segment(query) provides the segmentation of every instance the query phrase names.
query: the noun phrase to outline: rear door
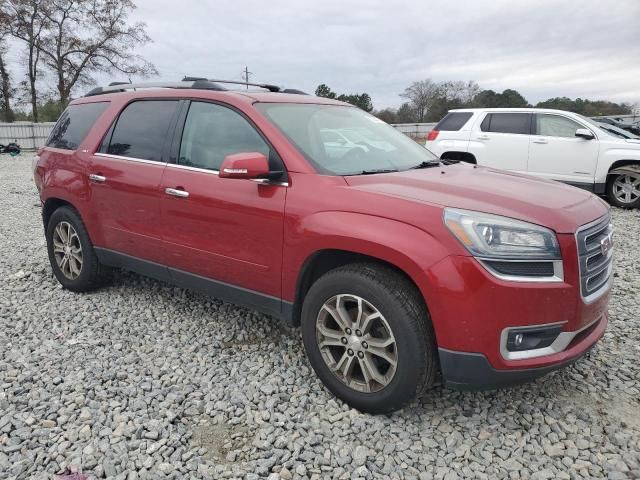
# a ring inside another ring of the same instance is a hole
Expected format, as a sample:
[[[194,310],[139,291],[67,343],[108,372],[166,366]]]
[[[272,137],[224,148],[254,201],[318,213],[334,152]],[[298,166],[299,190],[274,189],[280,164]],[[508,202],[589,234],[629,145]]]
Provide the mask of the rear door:
[[[102,229],[104,244],[99,246],[114,251],[157,263],[165,263],[161,237],[161,201],[160,182],[165,165],[165,148],[170,144],[166,139],[170,136],[172,124],[176,119],[178,100],[137,100],[125,106],[116,121],[107,133],[98,152],[91,157],[90,172],[92,202],[97,219]]]
[[[587,139],[575,136],[575,130],[589,127],[578,123],[572,119],[560,114],[535,114],[534,133],[530,140],[528,173],[534,175],[575,184],[579,186],[593,186],[599,150],[599,143],[597,138]]]
[[[486,114],[481,120],[480,124],[474,128],[469,141],[469,152],[473,153],[479,165],[519,172],[526,173],[529,147],[529,141],[531,128],[532,114],[523,112],[492,112]]]
[[[263,184],[251,180],[220,178],[217,171],[226,155],[245,152],[262,152],[269,158],[271,170],[284,171],[284,166],[274,150],[252,123],[240,112],[222,104],[193,100],[184,110],[178,125],[184,124],[181,136],[178,128],[174,148],[175,163],[169,163],[162,179],[162,236],[172,279],[180,284],[204,290],[240,303],[253,305],[261,309],[280,308],[284,210],[287,187],[287,183]],[[268,305],[251,304],[251,300],[261,297]],[[243,298],[234,296],[243,289]]]

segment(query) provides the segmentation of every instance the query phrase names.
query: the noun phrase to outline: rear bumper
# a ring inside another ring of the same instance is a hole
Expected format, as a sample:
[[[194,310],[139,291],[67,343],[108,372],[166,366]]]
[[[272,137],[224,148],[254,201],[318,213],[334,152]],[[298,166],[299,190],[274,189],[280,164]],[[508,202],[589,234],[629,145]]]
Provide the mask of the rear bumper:
[[[603,335],[608,323],[608,318],[605,313],[594,327],[583,337],[579,339],[562,352],[544,358],[544,366],[533,368],[519,368],[497,369],[492,366],[485,355],[478,353],[456,351],[443,348],[439,348],[440,365],[445,386],[455,389],[464,390],[493,389],[511,386],[526,382],[542,376],[550,372],[570,365],[585,355],[598,341]]]

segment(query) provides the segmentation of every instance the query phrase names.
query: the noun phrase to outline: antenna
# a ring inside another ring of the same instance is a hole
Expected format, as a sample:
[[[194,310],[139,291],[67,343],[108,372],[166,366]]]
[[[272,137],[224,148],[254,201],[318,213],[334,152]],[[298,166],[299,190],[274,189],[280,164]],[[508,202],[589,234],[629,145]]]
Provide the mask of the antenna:
[[[249,84],[250,76],[253,75],[253,72],[248,71],[248,66],[245,66],[245,68],[241,75],[242,78],[247,85],[246,86],[247,91],[249,87]]]

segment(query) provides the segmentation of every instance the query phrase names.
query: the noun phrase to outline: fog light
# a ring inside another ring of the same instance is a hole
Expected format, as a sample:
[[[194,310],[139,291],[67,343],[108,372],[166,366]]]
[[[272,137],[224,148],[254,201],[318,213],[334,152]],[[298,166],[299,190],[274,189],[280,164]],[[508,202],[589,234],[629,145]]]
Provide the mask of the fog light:
[[[509,330],[506,345],[507,351],[513,352],[520,351],[537,349],[550,346],[562,331],[563,325],[551,325],[549,326],[514,328]]]

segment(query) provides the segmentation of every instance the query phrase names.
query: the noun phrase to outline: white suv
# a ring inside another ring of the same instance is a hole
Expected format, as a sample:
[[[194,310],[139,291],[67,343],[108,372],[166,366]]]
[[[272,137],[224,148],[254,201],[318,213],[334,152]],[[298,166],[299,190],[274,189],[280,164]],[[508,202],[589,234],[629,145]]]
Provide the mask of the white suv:
[[[469,109],[451,110],[427,136],[426,147],[443,159],[456,160],[557,180],[592,191],[597,194],[606,194],[611,204],[627,208],[640,207],[640,137],[628,138],[602,128],[595,122],[578,114],[556,110],[527,108],[519,109],[504,108],[500,109]]]

